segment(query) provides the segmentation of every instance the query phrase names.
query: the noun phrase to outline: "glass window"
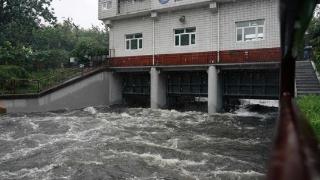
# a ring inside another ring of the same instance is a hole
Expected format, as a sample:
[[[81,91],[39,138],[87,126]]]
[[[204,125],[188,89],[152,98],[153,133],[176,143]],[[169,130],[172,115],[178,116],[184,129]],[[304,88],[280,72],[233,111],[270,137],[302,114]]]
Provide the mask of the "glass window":
[[[244,41],[248,41],[255,40],[256,38],[256,28],[252,27],[248,28],[245,28],[244,31],[244,39],[245,37]]]
[[[182,35],[181,36],[181,46],[184,46],[189,45],[189,35],[188,34],[184,34]]]
[[[142,39],[139,39],[139,49],[142,49]]]
[[[237,29],[237,41],[242,41],[242,31],[243,33],[242,29]]]
[[[175,34],[179,34],[184,33],[184,29],[178,29],[180,30],[175,30]]]
[[[126,41],[126,49],[129,50],[133,50],[142,49],[143,47],[143,37],[142,33],[137,33],[135,34],[131,34],[125,35]]]
[[[112,0],[102,0],[102,9],[104,10],[108,10],[112,8]]]
[[[134,49],[138,49],[138,40],[137,39],[133,39],[132,41],[131,39],[131,49],[136,50]]]
[[[195,32],[195,28],[186,28],[186,32],[188,33],[193,32]]]
[[[178,46],[179,46],[180,42],[178,41],[180,41],[180,37],[179,36],[175,36],[175,45]]]
[[[260,19],[258,20],[246,21],[240,22],[236,22],[236,41],[240,42],[243,41],[251,41],[260,40],[264,39],[264,19]]]
[[[191,44],[195,44],[195,34],[191,34]]]
[[[190,27],[188,28],[182,29],[178,29],[174,30],[175,36],[175,46],[185,46],[194,45],[196,42],[196,28],[194,27]]]

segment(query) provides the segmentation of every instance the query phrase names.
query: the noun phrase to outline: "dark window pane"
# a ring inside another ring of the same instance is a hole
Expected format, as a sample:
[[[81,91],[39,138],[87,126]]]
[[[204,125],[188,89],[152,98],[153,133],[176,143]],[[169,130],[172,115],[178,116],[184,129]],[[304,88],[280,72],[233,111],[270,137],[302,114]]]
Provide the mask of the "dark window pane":
[[[143,45],[142,47],[142,39],[140,39],[139,42],[139,49],[142,49]]]
[[[135,35],[135,38],[142,38],[142,34],[140,33],[139,33]]]
[[[255,22],[259,25],[264,25],[264,19],[260,19],[262,20],[258,20]]]
[[[192,32],[196,32],[196,28],[187,28],[186,31],[188,33]]]
[[[195,34],[191,34],[191,44],[195,44]]]
[[[249,21],[245,21],[247,22],[238,22],[236,23],[236,27],[248,27],[249,25]]]
[[[133,39],[132,41],[131,39],[131,49],[138,49],[138,40],[137,39]]]
[[[179,36],[175,36],[175,45],[178,46],[179,46],[179,42],[180,40]]]
[[[237,41],[242,41],[242,29],[238,29],[237,32]]]
[[[181,46],[184,46],[189,45],[189,34],[185,34],[181,35]]]
[[[126,39],[132,39],[133,37],[133,35],[126,35]]]
[[[175,30],[175,34],[179,34],[184,33],[184,29],[177,29],[179,30]]]
[[[128,39],[126,42],[126,49],[130,49],[130,41]]]

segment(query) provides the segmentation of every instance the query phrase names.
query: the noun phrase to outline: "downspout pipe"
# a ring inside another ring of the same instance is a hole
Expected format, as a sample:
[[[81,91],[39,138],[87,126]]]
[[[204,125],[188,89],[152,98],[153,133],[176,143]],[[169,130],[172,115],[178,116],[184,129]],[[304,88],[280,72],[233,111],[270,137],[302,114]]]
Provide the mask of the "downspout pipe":
[[[153,52],[152,57],[153,63],[152,61],[154,67],[155,65],[155,18],[151,19],[153,20],[153,41],[152,46]]]
[[[220,61],[220,12],[219,3],[217,3],[217,37],[218,35],[217,40],[217,63],[221,62]]]

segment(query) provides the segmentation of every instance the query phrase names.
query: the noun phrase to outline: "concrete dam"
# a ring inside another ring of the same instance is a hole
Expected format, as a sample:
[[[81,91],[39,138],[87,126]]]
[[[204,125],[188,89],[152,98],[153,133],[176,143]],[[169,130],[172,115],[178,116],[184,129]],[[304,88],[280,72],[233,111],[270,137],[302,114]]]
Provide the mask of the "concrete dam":
[[[5,95],[0,97],[0,105],[6,109],[8,113],[25,112],[36,112],[55,111],[63,109],[76,109],[93,106],[127,105],[133,107],[145,107],[154,109],[163,108],[186,108],[190,110],[195,110],[200,106],[211,114],[219,112],[231,102],[235,99],[278,99],[279,85],[279,62],[259,62],[260,63],[228,64],[219,64],[160,66],[114,66],[104,67],[79,77],[75,78],[37,94],[11,95]]]

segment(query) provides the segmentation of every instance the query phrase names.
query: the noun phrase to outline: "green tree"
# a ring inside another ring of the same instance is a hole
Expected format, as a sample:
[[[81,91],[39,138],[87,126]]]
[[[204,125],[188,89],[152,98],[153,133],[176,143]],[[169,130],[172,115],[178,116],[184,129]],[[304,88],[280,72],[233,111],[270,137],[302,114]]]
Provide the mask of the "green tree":
[[[24,1],[18,0],[0,0],[0,20],[1,18],[0,25],[0,45],[5,41],[9,41],[15,45],[19,43],[25,44],[26,43],[30,43],[30,36],[32,33],[33,28],[39,27],[43,21],[51,24],[55,23],[56,19],[53,14],[53,9],[50,9],[51,1],[53,0],[22,0]]]
[[[306,34],[304,39],[305,41],[305,45],[308,46],[312,46],[313,48],[313,59],[315,62],[317,66],[318,72],[320,69],[320,13],[320,9],[318,6],[315,11],[315,14],[309,26]]]

